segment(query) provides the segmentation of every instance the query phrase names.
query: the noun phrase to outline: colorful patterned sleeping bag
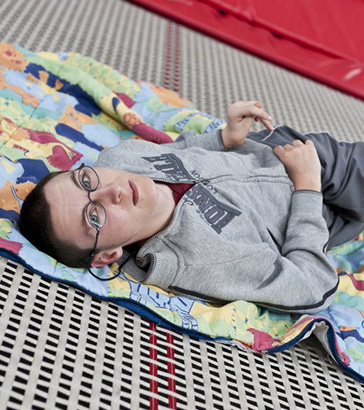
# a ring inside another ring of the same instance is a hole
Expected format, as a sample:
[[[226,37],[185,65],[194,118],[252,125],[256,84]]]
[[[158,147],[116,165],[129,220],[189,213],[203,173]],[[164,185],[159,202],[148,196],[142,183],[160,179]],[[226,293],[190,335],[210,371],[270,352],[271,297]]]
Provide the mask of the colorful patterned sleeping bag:
[[[120,278],[107,283],[99,281],[83,270],[70,269],[38,251],[23,238],[17,229],[17,220],[22,201],[38,181],[49,172],[77,167],[82,162],[92,164],[102,149],[117,144],[120,139],[142,138],[159,143],[170,141],[183,131],[193,129],[200,133],[223,126],[223,122],[207,114],[198,112],[190,103],[171,91],[146,83],[132,81],[108,67],[81,55],[69,53],[34,53],[14,45],[0,44],[0,140],[1,146],[0,169],[0,241],[1,253],[22,263],[33,271],[48,278],[63,282],[79,288],[95,297],[114,302],[167,327],[202,338],[216,340],[261,352],[277,352],[288,348],[313,333],[320,339],[335,361],[355,379],[364,382],[364,239],[363,234],[349,243],[330,251],[329,257],[340,277],[340,286],[334,302],[330,308],[312,316],[280,314],[274,313],[250,303],[239,301],[221,306],[186,297],[178,297],[154,287],[148,287],[137,282],[125,271]],[[118,268],[114,265],[108,268],[112,273]]]

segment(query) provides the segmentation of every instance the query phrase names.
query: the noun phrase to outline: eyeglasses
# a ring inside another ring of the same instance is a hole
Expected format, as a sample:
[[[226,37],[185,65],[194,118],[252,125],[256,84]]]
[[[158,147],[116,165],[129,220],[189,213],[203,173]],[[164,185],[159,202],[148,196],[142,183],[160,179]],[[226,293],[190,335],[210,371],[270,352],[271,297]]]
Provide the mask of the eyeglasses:
[[[91,193],[97,190],[100,185],[100,180],[96,171],[91,167],[81,163],[81,166],[76,169],[79,183],[82,188],[88,193],[89,203],[85,209],[85,218],[88,224],[96,230],[96,236],[93,249],[88,258],[87,268],[91,275],[101,281],[109,281],[119,276],[121,272],[121,268],[126,263],[129,258],[122,263],[119,267],[117,274],[110,278],[101,278],[92,272],[92,260],[96,253],[98,240],[100,231],[105,225],[107,220],[107,214],[103,205],[100,202],[91,200]]]

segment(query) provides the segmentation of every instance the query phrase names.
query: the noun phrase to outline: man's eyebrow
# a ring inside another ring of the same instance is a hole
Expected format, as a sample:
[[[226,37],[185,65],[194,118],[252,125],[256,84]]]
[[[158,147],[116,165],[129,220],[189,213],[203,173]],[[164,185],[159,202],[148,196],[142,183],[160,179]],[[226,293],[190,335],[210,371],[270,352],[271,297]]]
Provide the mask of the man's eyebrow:
[[[77,169],[75,170],[70,170],[71,178],[76,185],[80,188],[82,189],[82,186],[81,188],[78,180],[76,176],[76,174],[78,170]]]

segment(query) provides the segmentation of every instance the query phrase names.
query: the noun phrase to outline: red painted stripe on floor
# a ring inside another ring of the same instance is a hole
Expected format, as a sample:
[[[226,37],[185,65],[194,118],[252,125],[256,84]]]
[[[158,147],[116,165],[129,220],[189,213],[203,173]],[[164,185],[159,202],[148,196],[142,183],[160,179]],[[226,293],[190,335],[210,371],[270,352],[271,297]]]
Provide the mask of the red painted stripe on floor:
[[[166,51],[164,77],[164,86],[165,88],[169,88],[170,84],[170,78],[171,72],[170,74],[171,66],[171,47],[172,27],[172,23],[170,22],[168,23],[167,36]]]
[[[157,364],[153,363],[152,360],[157,361],[157,349],[154,348],[154,346],[157,346],[157,335],[153,332],[156,332],[156,324],[151,322],[149,326],[150,332],[149,342],[150,346],[150,360],[151,358],[150,367],[150,392],[158,395],[158,384],[156,380],[158,373],[158,369]],[[158,410],[158,399],[154,397],[150,397],[150,410]]]
[[[176,397],[175,398],[176,388],[175,370],[174,357],[174,346],[173,348],[174,340],[173,335],[169,333],[167,333],[167,356],[169,360],[168,361],[168,388],[169,392],[174,393],[173,395],[169,394],[168,396],[169,404],[169,409],[174,410],[178,409],[177,408]]]
[[[176,29],[175,31],[174,48],[174,81],[173,90],[177,92],[179,91],[179,52],[180,32],[180,27],[177,25],[175,25]]]

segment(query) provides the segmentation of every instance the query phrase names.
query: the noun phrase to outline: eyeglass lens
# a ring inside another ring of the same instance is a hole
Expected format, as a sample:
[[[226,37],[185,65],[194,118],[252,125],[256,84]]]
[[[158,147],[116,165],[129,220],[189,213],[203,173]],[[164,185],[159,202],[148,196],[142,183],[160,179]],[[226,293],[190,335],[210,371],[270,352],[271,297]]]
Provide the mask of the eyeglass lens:
[[[95,201],[91,201],[88,205],[86,209],[86,217],[88,221],[91,225],[97,229],[101,229],[105,224],[106,220],[106,213],[105,209],[101,203]]]
[[[96,201],[92,201],[90,197],[90,202],[86,209],[86,216],[87,220],[93,227],[97,229],[101,229],[105,225],[106,221],[106,211],[102,204]],[[96,191],[99,186],[99,179],[98,175],[95,170],[91,167],[87,166],[82,166],[78,172],[78,176],[79,182],[83,189],[89,192]]]
[[[96,172],[93,168],[86,166],[85,166],[78,170],[78,178],[81,185],[86,191],[94,191],[98,188],[99,184],[99,180],[98,176]]]

